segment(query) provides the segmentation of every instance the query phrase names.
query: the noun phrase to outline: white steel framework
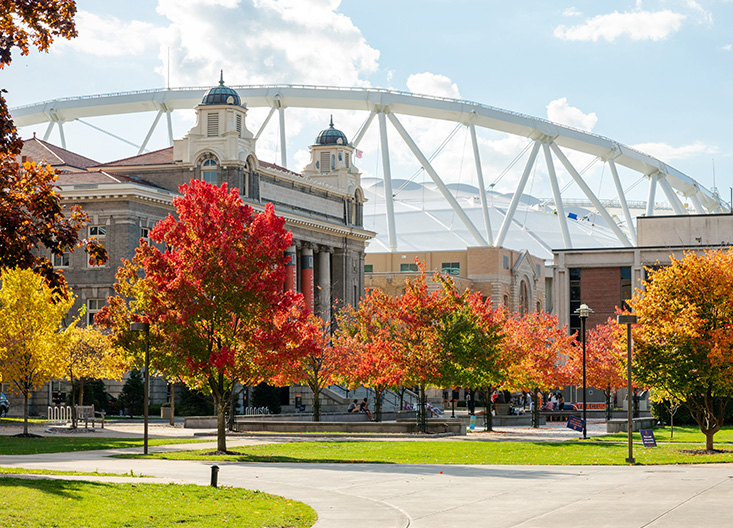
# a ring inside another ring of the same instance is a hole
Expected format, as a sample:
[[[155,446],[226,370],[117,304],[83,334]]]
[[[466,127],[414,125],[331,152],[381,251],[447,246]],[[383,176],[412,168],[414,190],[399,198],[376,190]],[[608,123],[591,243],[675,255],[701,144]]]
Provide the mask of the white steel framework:
[[[651,156],[607,138],[545,120],[469,101],[420,95],[386,89],[325,87],[301,85],[261,85],[257,86],[232,86],[249,107],[267,107],[270,111],[254,137],[259,137],[276,111],[278,112],[281,166],[287,164],[285,127],[287,108],[313,108],[370,112],[368,117],[351,142],[357,147],[376,116],[378,121],[386,203],[389,246],[392,251],[397,249],[387,124],[388,120],[468,230],[477,245],[503,245],[510,224],[517,221],[514,216],[528,178],[534,167],[538,152],[542,147],[555,203],[560,231],[566,248],[572,247],[553,158],[559,161],[624,246],[636,244],[636,234],[626,198],[618,176],[617,166],[623,166],[649,179],[646,214],[652,216],[657,186],[661,188],[676,214],[688,214],[679,197],[689,198],[697,214],[729,211],[728,204],[692,178]],[[90,117],[156,111],[156,117],[141,143],[139,152],[143,152],[164,113],[167,121],[169,143],[173,142],[171,111],[194,108],[201,100],[207,88],[181,88],[139,91],[60,99],[14,108],[11,113],[18,127],[49,123],[43,138],[47,140],[54,126],[58,126],[62,144],[65,148],[64,122],[78,121],[96,128],[83,120]],[[399,120],[399,115],[450,121],[467,126],[470,132],[483,212],[484,234],[470,220],[434,168]],[[534,142],[526,165],[496,236],[492,233],[476,134],[476,126],[528,138]],[[599,158],[608,164],[624,217],[624,232],[568,159],[563,149],[584,153]]]

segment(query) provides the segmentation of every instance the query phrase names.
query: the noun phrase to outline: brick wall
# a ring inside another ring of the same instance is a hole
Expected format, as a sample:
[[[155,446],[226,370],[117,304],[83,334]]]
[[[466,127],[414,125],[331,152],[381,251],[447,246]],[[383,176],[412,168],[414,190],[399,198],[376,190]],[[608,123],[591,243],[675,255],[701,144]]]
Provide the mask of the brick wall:
[[[581,274],[581,301],[589,306],[594,312],[588,319],[587,326],[591,328],[606,321],[610,317],[615,317],[616,306],[621,306],[621,273],[619,267],[605,267],[603,268],[583,268]]]

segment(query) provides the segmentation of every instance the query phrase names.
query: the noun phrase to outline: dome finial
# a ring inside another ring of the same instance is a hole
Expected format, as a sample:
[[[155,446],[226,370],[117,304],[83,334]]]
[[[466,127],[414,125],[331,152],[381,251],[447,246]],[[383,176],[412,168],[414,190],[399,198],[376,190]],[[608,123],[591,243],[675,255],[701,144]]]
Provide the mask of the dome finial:
[[[334,128],[333,119],[333,117],[331,113],[330,120],[330,128]]]
[[[223,69],[221,70],[220,71],[220,79],[219,83],[222,87],[224,84],[223,73]]]

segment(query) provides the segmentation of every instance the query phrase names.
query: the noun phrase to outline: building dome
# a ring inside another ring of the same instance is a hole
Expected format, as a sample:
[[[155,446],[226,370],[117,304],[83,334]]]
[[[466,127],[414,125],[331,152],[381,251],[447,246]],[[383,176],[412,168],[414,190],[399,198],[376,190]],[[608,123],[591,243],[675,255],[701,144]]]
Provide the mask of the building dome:
[[[317,145],[332,145],[336,144],[343,145],[348,145],[348,140],[343,132],[334,128],[332,117],[328,128],[320,132],[316,138],[315,143]]]
[[[218,86],[211,88],[205,93],[201,103],[203,105],[222,105],[226,104],[231,105],[240,105],[241,103],[240,97],[236,91],[224,85],[223,76],[223,69],[222,71],[220,80]]]

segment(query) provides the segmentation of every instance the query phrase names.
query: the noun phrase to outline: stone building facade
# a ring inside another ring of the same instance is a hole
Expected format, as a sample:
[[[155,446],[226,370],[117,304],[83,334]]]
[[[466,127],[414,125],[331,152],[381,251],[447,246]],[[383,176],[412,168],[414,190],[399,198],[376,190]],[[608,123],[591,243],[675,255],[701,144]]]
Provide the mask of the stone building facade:
[[[343,133],[333,127],[333,123],[320,133],[311,147],[312,158],[302,175],[258,159],[256,153],[256,139],[246,126],[247,109],[236,92],[221,83],[209,90],[196,110],[196,124],[184,137],[175,141],[172,147],[108,163],[102,164],[34,138],[25,143],[22,154],[24,160],[50,163],[62,170],[57,182],[64,205],[78,204],[88,213],[90,221],[81,237],[94,236],[102,240],[109,254],[109,262],[103,266],[90,266],[81,251],[52,258],[55,265],[63,270],[76,301],[73,312],[86,305],[86,322],[91,323],[95,314],[113,293],[114,276],[121,261],[132,257],[141,237],[145,238],[157,222],[174,212],[172,203],[181,185],[195,178],[219,185],[224,183],[239,189],[242,200],[260,212],[270,201],[293,234],[293,245],[286,251],[290,258],[287,287],[302,292],[310,309],[326,318],[331,318],[333,307],[358,303],[364,288],[363,278],[364,252],[367,241],[374,235],[362,227],[363,196],[358,168],[352,163],[354,150]],[[62,384],[55,382],[39,390],[31,403],[33,414],[44,414],[55,392],[63,392]],[[153,384],[151,403],[166,402],[166,385],[161,382]],[[108,383],[108,391],[117,395],[123,383]]]

